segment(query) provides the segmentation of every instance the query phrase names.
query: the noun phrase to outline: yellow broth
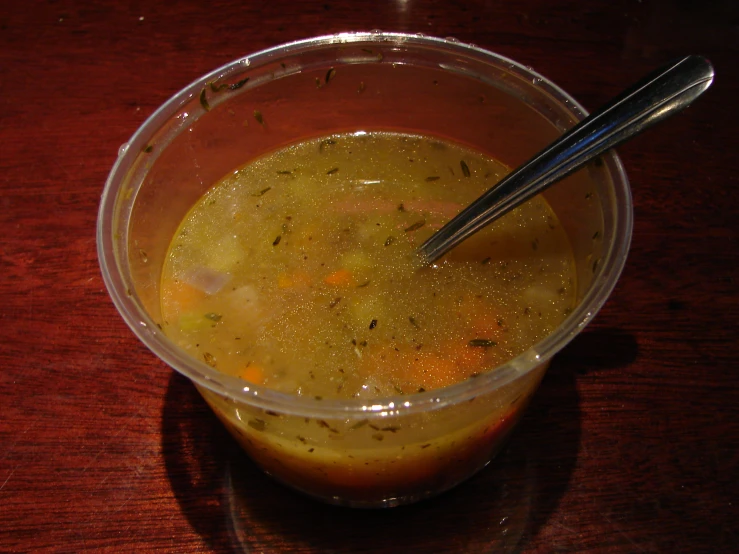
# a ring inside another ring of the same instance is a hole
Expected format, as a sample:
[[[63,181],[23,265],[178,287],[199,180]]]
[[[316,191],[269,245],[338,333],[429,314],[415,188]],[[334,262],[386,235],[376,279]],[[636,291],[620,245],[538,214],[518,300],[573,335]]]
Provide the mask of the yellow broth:
[[[455,144],[429,137],[380,132],[336,135],[298,143],[251,162],[218,182],[189,212],[172,241],[162,275],[161,301],[165,332],[187,352],[227,374],[283,392],[320,400],[413,395],[479,376],[529,348],[559,325],[574,301],[574,265],[567,237],[546,201],[539,196],[468,240],[432,267],[421,267],[414,252],[425,239],[509,171],[502,163]],[[417,500],[449,488],[486,464],[524,409],[546,368],[542,366],[498,389],[459,404],[408,414],[394,411],[319,419],[274,412],[222,397],[201,387],[201,393],[243,447],[268,473],[316,497],[351,505],[377,506]]]
[[[215,185],[187,215],[171,244],[162,276],[162,309],[166,333],[185,350],[223,372],[287,393],[319,398],[372,398],[430,390],[477,376],[523,352],[552,331],[560,323],[573,303],[574,275],[572,256],[565,233],[543,197],[535,198],[468,240],[432,267],[420,268],[414,252],[425,239],[509,171],[502,163],[455,144],[428,137],[394,133],[352,133],[297,143],[247,164]]]

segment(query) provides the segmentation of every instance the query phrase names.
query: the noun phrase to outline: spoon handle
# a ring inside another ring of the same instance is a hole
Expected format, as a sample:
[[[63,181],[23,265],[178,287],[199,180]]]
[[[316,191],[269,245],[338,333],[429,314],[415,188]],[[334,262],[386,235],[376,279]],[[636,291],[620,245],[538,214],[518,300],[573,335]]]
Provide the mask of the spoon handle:
[[[650,74],[586,118],[522,166],[510,174],[468,206],[420,246],[419,253],[428,263],[435,261],[449,250],[482,228],[576,170],[595,157],[686,107],[709,87],[714,77],[714,71],[709,61],[699,56],[687,56]]]

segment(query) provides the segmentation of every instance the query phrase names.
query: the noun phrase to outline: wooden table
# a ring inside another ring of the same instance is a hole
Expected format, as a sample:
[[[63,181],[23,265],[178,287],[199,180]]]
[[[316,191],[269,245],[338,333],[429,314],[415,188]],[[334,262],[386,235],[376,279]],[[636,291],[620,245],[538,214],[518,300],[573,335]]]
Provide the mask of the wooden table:
[[[483,2],[467,0],[349,2],[337,0],[83,2],[82,0],[4,2],[0,23],[0,551],[341,552],[733,552],[739,543],[739,366],[735,360],[739,306],[737,299],[739,99],[739,13],[734,0],[691,2],[652,0]],[[164,100],[195,78],[233,59],[271,45],[319,34],[374,28],[454,37],[498,52],[539,70],[592,109],[651,69],[678,55],[701,53],[714,61],[717,75],[713,88],[689,110],[620,149],[634,192],[635,226],[630,258],[615,293],[594,322],[555,361],[519,430],[493,465],[452,492],[415,506],[377,512],[355,511],[323,506],[280,487],[255,469],[213,417],[188,381],[161,363],[140,344],[119,317],[103,286],[95,252],[95,225],[100,192],[120,146]]]

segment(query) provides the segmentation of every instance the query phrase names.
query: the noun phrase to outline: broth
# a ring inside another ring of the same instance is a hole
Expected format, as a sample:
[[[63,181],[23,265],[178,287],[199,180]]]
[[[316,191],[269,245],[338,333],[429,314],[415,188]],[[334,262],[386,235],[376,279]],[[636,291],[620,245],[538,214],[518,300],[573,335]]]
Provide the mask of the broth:
[[[502,163],[456,144],[430,137],[388,132],[358,132],[323,137],[295,144],[257,159],[222,179],[188,213],[172,241],[162,274],[161,301],[165,332],[183,349],[225,373],[287,393],[318,398],[371,398],[420,392],[446,386],[492,369],[534,345],[557,327],[574,303],[574,265],[568,239],[551,209],[540,195],[465,241],[434,266],[420,267],[414,252],[423,241],[509,171]]]

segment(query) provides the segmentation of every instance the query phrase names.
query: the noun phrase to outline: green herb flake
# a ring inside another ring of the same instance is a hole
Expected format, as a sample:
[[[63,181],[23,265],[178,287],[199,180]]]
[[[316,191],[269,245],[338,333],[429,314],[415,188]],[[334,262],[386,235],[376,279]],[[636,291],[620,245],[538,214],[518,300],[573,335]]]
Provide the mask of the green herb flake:
[[[256,120],[260,125],[264,126],[264,119],[262,113],[258,110],[254,110],[253,115]]]
[[[334,167],[326,172],[327,175],[332,175],[338,172],[339,170],[339,168],[338,167]]]
[[[225,84],[216,85],[216,83],[214,82],[210,82],[209,85],[211,90],[215,93],[217,93],[229,87],[228,86],[228,85],[224,83]]]
[[[201,106],[202,106],[205,111],[210,111],[211,108],[207,100],[206,95],[206,88],[203,88],[201,92],[199,97]]]
[[[482,265],[486,265],[487,264],[491,261],[491,257],[485,257],[481,262]]]
[[[389,246],[396,240],[394,236],[389,236],[384,243],[384,246]]]
[[[272,244],[273,246],[277,246],[280,242],[282,237],[281,235],[278,235],[274,240]]]
[[[228,85],[229,90],[237,90],[241,88],[249,81],[249,77],[240,80],[232,84]]]
[[[409,317],[409,322],[417,329],[419,329],[420,328],[414,317],[410,316]]]
[[[204,362],[208,365],[214,368],[216,367],[216,360],[214,356],[210,353],[208,352],[204,352],[203,355]]]
[[[260,419],[251,419],[247,421],[248,425],[248,426],[256,430],[261,432],[265,430],[266,426],[266,422]]]
[[[357,286],[357,288],[364,288],[368,286],[371,282],[371,280],[368,280],[363,283]]]
[[[255,197],[259,197],[263,196],[266,192],[270,191],[272,187],[266,187],[266,188],[261,190],[257,193],[252,194],[251,196]]]
[[[142,148],[142,151],[145,153],[151,153],[153,150],[153,146],[149,144]]]
[[[327,72],[325,76],[325,83],[328,84],[330,80],[331,80],[335,77],[336,73],[336,72],[335,68],[331,67]]]
[[[368,424],[369,420],[365,419],[359,421],[350,427],[351,430],[356,430]]]
[[[427,182],[433,182],[438,180],[441,178],[438,176],[429,176],[424,180]]]
[[[497,346],[497,342],[487,339],[481,339],[473,339],[469,341],[469,346],[476,347],[485,347],[485,348]]]
[[[369,325],[369,329],[372,330],[376,328],[377,324],[377,319],[373,319],[370,323]]]
[[[288,170],[281,170],[276,172],[278,173],[276,174],[281,175],[292,175],[292,171]]]
[[[323,153],[328,146],[332,146],[336,144],[336,140],[332,139],[328,139],[321,141],[319,144],[319,153]]]
[[[468,178],[471,176],[470,170],[467,164],[464,160],[461,160],[460,163],[461,168],[464,176]]]
[[[384,435],[381,434],[383,433],[375,433],[371,435],[372,439],[377,440],[375,441],[380,441],[384,440]]]
[[[336,305],[338,305],[342,298],[340,297],[336,297],[334,300],[329,303],[329,309],[333,309]]]
[[[597,231],[593,234],[592,238],[593,240],[597,240],[600,236],[600,232],[598,231]]]
[[[339,432],[337,429],[333,428],[324,420],[317,420],[317,425],[318,423],[319,427],[328,429],[330,433],[338,434]]]
[[[397,207],[397,211],[401,212],[405,212],[406,211],[403,203],[402,203]]]
[[[413,224],[407,228],[403,229],[406,233],[410,232],[415,231],[421,228],[426,224],[426,220],[420,220]]]
[[[213,312],[209,312],[204,315],[205,318],[210,320],[216,322],[220,321],[222,318],[222,314],[220,314]]]

